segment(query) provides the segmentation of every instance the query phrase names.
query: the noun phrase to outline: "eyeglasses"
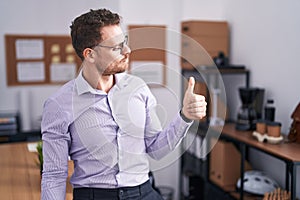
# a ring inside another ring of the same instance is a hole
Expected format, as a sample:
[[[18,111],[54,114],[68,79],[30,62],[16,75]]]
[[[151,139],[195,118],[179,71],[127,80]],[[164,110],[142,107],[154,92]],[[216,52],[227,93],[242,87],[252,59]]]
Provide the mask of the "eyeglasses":
[[[124,46],[128,44],[128,37],[126,34],[125,37],[124,41],[114,46],[108,46],[99,44],[94,47],[100,46],[98,47],[108,48],[112,50],[113,51],[119,51],[121,52],[123,50]]]

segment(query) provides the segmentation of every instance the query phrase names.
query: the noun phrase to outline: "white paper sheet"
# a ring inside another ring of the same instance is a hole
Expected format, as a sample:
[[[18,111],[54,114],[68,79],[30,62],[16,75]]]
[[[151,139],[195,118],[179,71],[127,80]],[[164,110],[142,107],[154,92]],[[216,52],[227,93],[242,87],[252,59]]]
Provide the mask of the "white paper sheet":
[[[163,68],[164,66],[162,62],[158,61],[134,61],[132,62],[131,63],[131,74],[135,75],[143,79],[146,83],[163,84]]]
[[[34,143],[28,143],[27,146],[29,152],[37,152],[37,147],[38,143],[36,142]]]
[[[44,57],[44,43],[42,39],[18,39],[15,44],[16,46],[16,58],[19,59],[43,59]]]
[[[50,78],[51,82],[61,82],[68,81],[74,78],[75,78],[76,74],[76,64],[74,63],[52,63],[50,67]]]
[[[44,81],[45,79],[45,66],[44,62],[18,62],[17,65],[17,74],[18,82],[35,82]]]

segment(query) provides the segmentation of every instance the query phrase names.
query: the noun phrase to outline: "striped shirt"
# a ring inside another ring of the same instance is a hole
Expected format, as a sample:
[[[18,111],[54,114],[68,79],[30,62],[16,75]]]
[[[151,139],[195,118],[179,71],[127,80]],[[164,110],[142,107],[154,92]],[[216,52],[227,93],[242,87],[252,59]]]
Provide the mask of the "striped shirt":
[[[68,173],[68,156],[74,161],[74,172],[70,180],[73,187],[116,188],[126,186],[136,186],[148,180],[149,165],[148,156],[158,160],[170,152],[180,143],[191,123],[187,123],[177,114],[172,122],[163,129],[155,112],[156,100],[147,86],[141,79],[125,73],[115,74],[116,83],[108,93],[92,88],[83,77],[81,72],[76,79],[70,81],[63,86],[54,94],[46,100],[43,111],[42,126],[43,151],[44,161],[42,179],[42,200],[65,199],[66,187],[66,180]]]

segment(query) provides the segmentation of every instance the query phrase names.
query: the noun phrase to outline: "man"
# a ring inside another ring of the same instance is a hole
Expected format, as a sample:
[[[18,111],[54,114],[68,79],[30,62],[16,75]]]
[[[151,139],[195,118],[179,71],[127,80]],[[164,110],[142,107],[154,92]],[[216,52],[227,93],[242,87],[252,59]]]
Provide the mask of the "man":
[[[162,130],[155,111],[156,100],[145,83],[141,79],[125,73],[128,66],[129,55],[131,51],[127,44],[127,38],[120,27],[120,16],[105,9],[99,9],[88,12],[76,18],[71,25],[71,33],[73,46],[77,54],[82,60],[81,70],[77,78],[68,82],[45,102],[43,113],[42,126],[43,151],[44,161],[42,179],[42,200],[65,199],[66,183],[69,156],[74,162],[74,172],[71,178],[74,200],[93,199],[142,199],[149,200],[162,199],[156,191],[151,187],[148,176],[149,166],[147,155],[155,159],[160,159],[174,149],[182,139],[193,120],[204,118],[206,111],[206,104],[204,96],[193,94],[194,81],[191,77],[183,102],[183,107],[180,112],[166,128]]]

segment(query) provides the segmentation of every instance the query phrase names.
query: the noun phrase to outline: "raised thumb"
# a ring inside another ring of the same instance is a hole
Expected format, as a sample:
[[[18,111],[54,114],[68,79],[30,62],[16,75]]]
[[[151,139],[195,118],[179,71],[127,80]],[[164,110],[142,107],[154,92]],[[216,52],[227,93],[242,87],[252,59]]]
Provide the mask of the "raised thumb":
[[[194,92],[195,81],[194,77],[190,77],[189,80],[188,85],[187,92],[193,94]]]

